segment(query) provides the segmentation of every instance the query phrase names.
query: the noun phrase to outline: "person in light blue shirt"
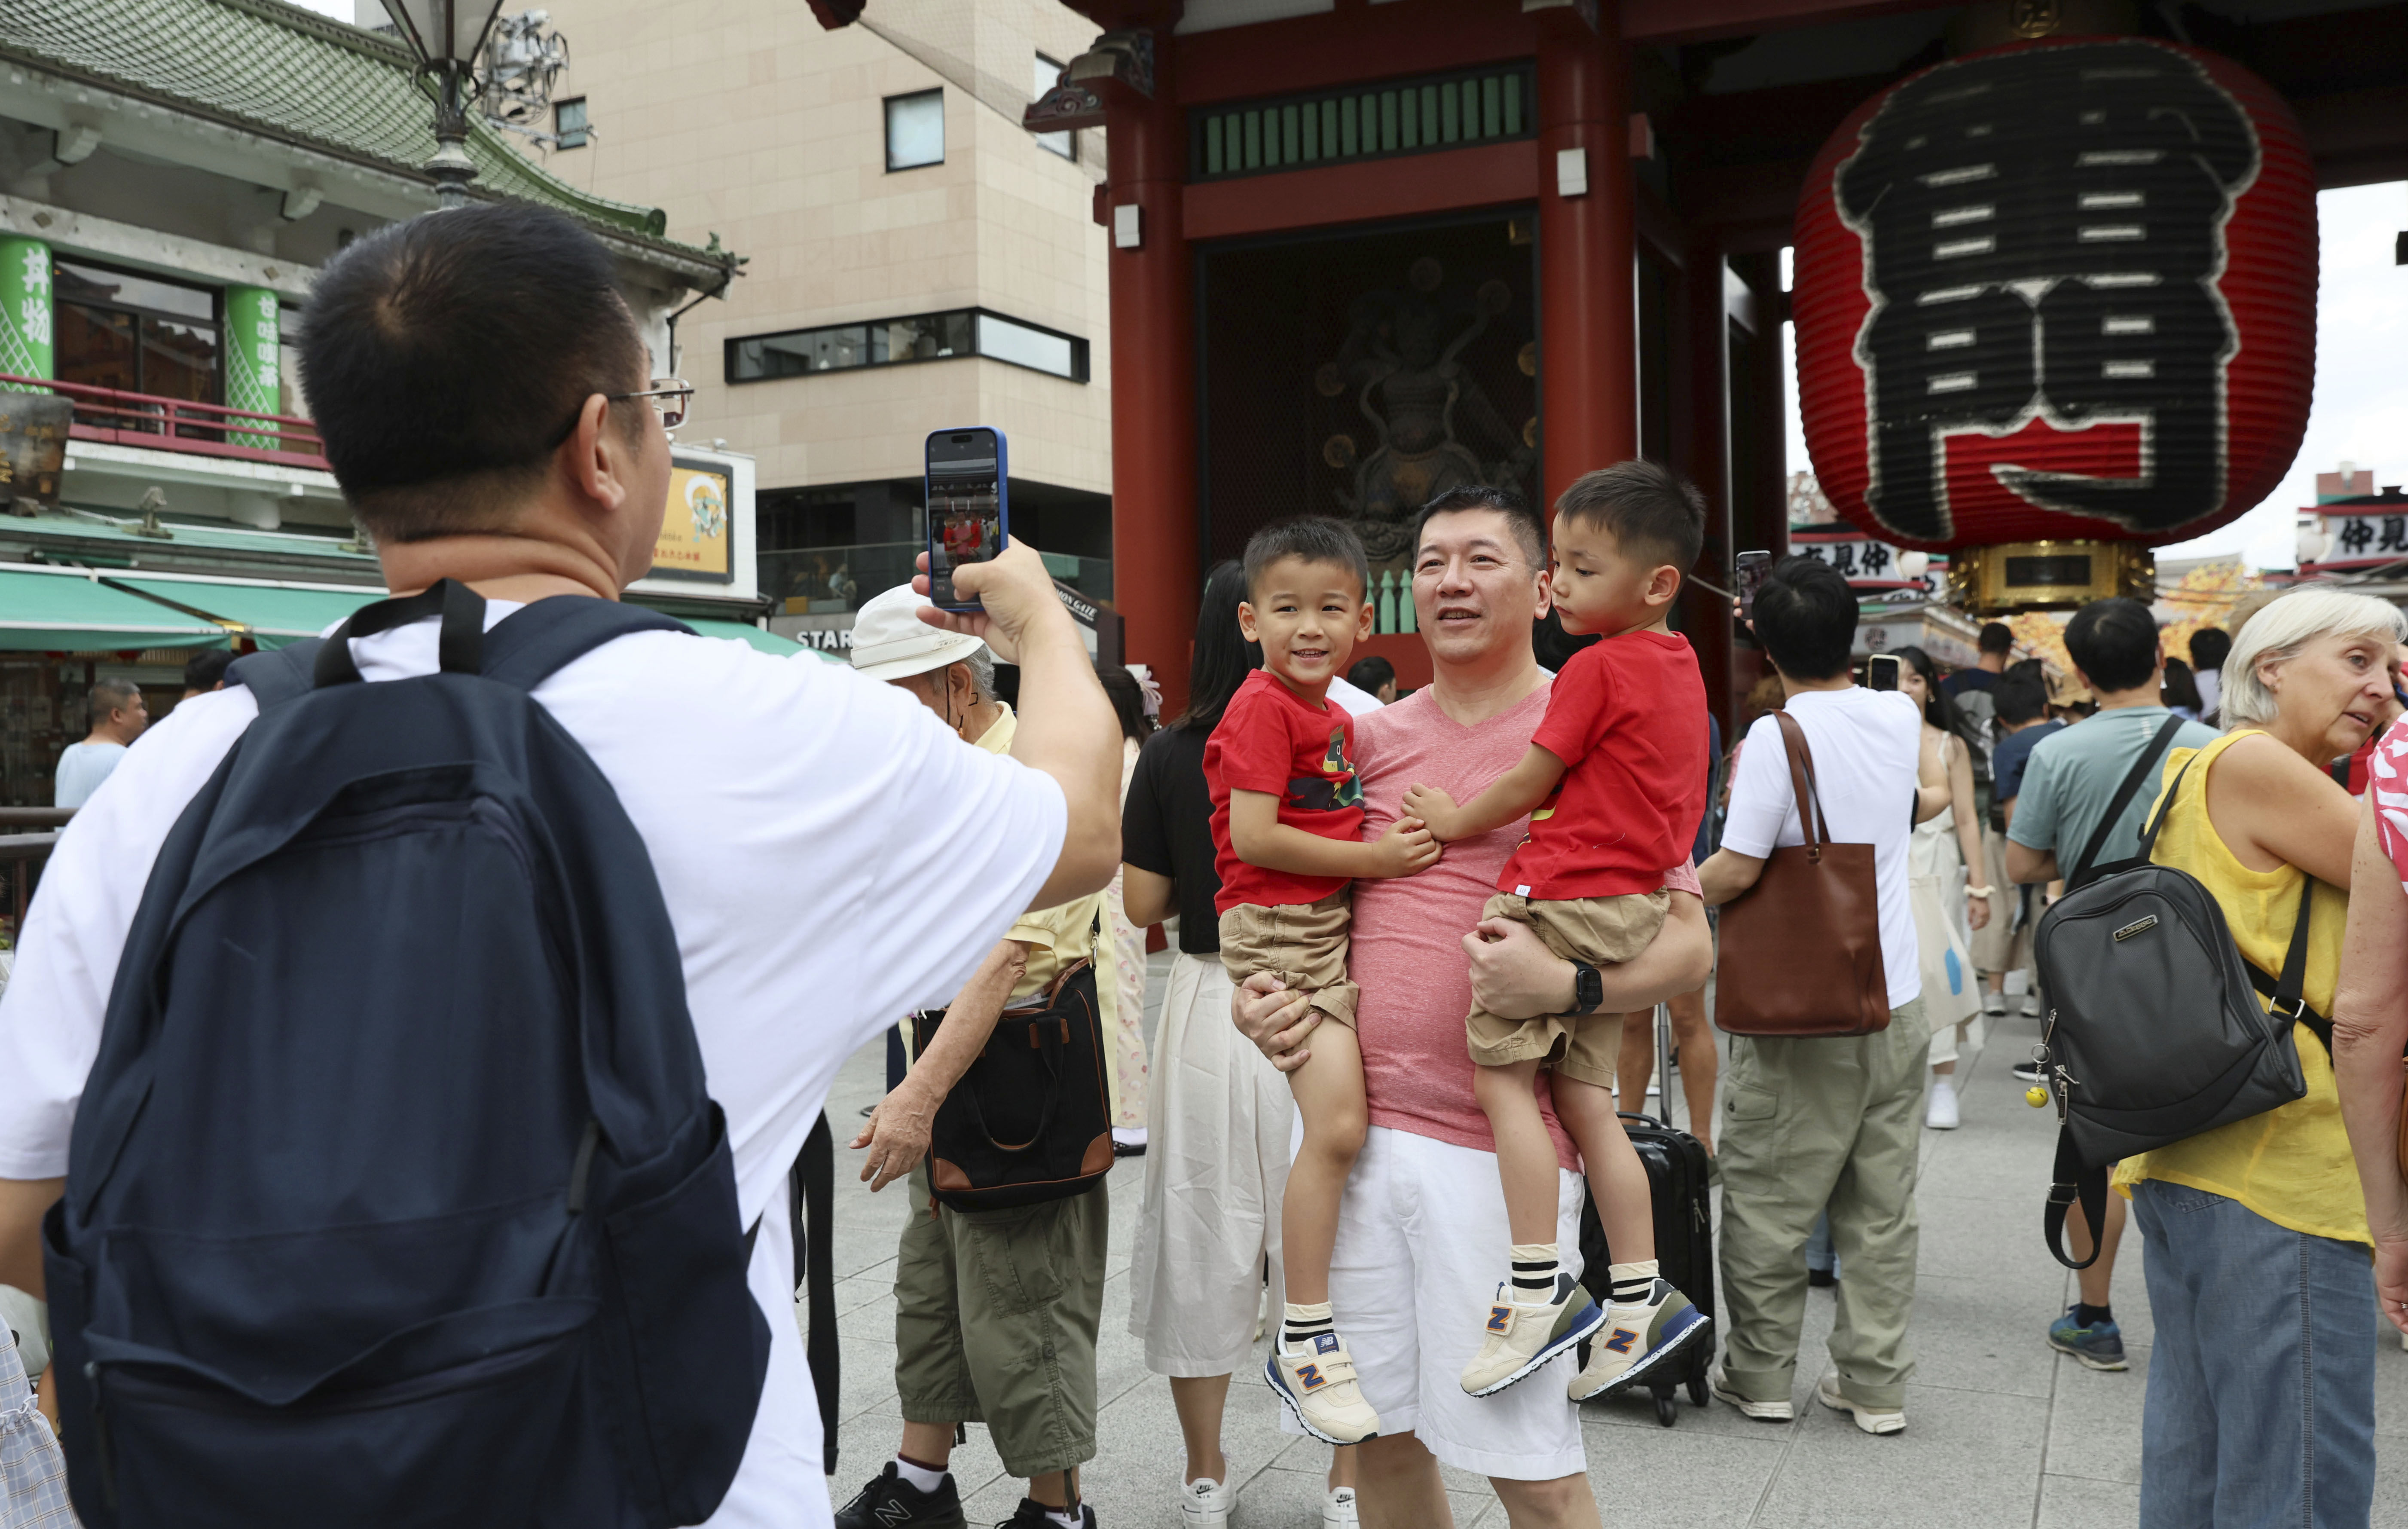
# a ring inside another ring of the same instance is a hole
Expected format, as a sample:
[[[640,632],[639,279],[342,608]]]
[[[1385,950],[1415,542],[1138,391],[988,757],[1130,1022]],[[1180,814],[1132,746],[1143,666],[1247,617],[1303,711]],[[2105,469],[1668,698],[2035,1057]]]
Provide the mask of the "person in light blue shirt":
[[[84,739],[64,750],[54,776],[54,805],[60,807],[80,808],[116,768],[132,741],[147,728],[150,720],[139,690],[131,680],[111,678],[100,680],[91,690],[89,703],[93,729]]]
[[[2066,647],[2080,679],[2097,697],[2099,711],[2032,747],[2007,833],[2006,869],[2018,884],[2073,877],[2079,860],[2122,783],[2172,714],[2160,701],[2166,658],[2154,619],[2145,606],[2129,598],[2095,601],[2077,611],[2065,631]],[[2079,1276],[2080,1301],[2049,1327],[2049,1344],[2094,1369],[2123,1370],[2128,1365],[2110,1301],[2114,1260],[2124,1222],[2123,1196],[2113,1194],[2099,1259]],[[2091,865],[2103,865],[2138,857],[2146,819],[2158,794],[2159,779],[2143,779],[2107,835]],[[2164,750],[2204,747],[2218,736],[2213,728],[2185,720]],[[2089,1252],[2087,1227],[2068,1236],[2077,1259]]]

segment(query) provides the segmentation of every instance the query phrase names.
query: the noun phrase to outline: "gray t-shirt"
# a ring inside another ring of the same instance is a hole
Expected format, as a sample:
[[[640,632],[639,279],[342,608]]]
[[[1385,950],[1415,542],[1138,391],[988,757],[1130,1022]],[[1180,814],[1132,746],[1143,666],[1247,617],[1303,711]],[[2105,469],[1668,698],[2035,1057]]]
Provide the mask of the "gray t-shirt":
[[[54,779],[54,806],[64,808],[80,808],[121,763],[127,751],[123,744],[84,742],[71,745],[64,750]]]
[[[2172,713],[2162,707],[2139,707],[2102,711],[2042,740],[2029,754],[2008,837],[2030,850],[2055,852],[2060,873],[2070,875],[2121,783]],[[2136,857],[2147,817],[2163,783],[2162,770],[2157,779],[2143,782],[2101,848],[2094,864],[2103,865]],[[2195,722],[2185,722],[2168,750],[2203,747],[2219,736],[2215,730]]]

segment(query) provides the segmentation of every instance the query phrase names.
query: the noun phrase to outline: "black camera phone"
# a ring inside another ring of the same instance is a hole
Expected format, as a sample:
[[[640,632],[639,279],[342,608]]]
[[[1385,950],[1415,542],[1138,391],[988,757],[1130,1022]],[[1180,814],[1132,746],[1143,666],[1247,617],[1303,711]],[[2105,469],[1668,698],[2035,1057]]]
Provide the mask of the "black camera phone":
[[[953,583],[955,567],[994,560],[1009,544],[1007,446],[1002,433],[988,426],[934,431],[926,438],[924,458],[930,593],[932,603],[942,610],[973,611],[983,608],[976,597],[958,594]]]

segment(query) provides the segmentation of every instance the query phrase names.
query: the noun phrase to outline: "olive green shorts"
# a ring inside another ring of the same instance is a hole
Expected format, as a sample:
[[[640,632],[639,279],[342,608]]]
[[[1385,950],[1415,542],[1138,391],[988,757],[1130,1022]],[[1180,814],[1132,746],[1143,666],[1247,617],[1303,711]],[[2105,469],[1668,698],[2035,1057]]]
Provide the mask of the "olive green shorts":
[[[983,1422],[1007,1473],[1021,1479],[1073,1468],[1095,1456],[1097,1393],[1096,1350],[1107,1263],[1109,1194],[1101,1183],[1074,1197],[1014,1209],[966,1213],[940,1207],[930,1214],[930,1189],[924,1164],[909,1179],[912,1214],[899,1240],[896,1279],[896,1389],[904,1420],[923,1423]]]

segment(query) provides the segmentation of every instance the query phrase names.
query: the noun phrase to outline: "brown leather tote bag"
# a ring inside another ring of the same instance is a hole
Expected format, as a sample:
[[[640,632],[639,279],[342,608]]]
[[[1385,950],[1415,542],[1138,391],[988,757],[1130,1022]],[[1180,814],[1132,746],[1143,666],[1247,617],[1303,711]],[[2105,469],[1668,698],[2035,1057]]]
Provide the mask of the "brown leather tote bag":
[[[1831,842],[1817,793],[1812,751],[1797,721],[1784,711],[1776,710],[1805,841],[1801,846],[1773,849],[1755,887],[1722,908],[1715,1023],[1727,1034],[1755,1036],[1808,1037],[1855,1036],[1883,1031],[1890,1022],[1880,927],[1874,845]]]

